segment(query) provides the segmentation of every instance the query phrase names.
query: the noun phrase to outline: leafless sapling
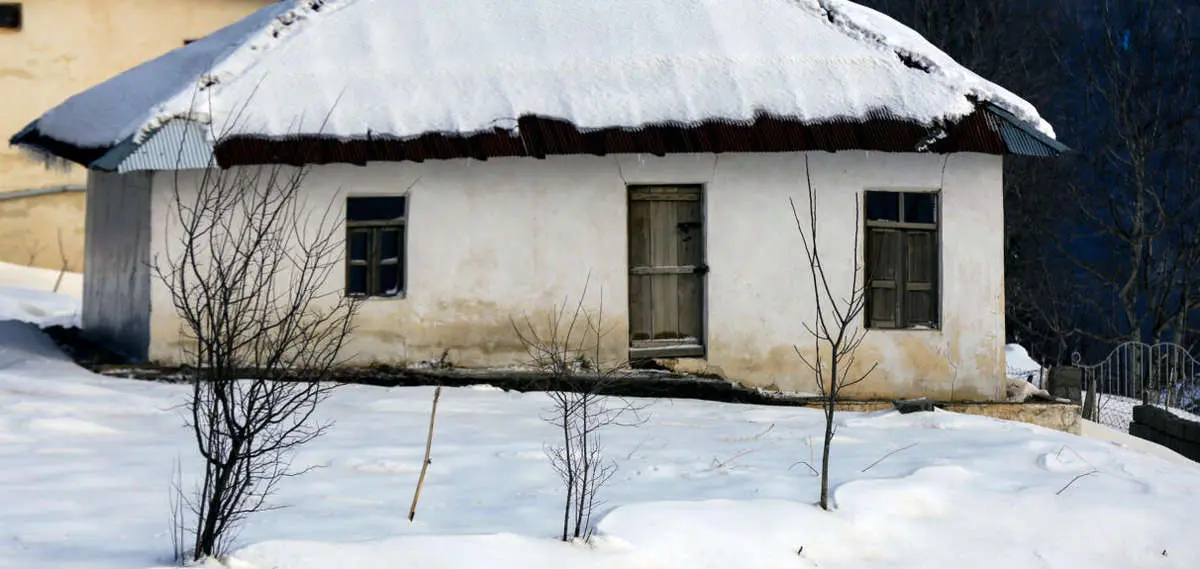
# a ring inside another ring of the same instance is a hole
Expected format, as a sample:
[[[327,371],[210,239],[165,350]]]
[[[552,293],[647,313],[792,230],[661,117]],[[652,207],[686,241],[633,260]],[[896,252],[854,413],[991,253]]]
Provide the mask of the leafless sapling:
[[[568,541],[573,539],[590,540],[592,532],[592,515],[603,502],[597,498],[601,489],[617,471],[617,463],[606,457],[600,434],[608,426],[634,426],[645,421],[642,412],[648,405],[602,394],[618,381],[623,364],[604,366],[601,349],[604,334],[603,303],[594,315],[584,308],[587,284],[573,311],[569,310],[569,300],[553,307],[541,331],[527,315],[519,323],[513,319],[512,325],[529,359],[528,363],[548,376],[547,394],[551,403],[542,419],[555,428],[560,438],[555,443],[546,443],[545,450],[552,466],[560,476],[565,494],[561,540]]]
[[[297,448],[320,436],[330,426],[313,416],[319,404],[331,393],[333,375],[357,308],[355,300],[325,286],[331,274],[340,267],[343,249],[332,205],[309,209],[301,194],[308,169],[274,165],[219,169],[212,163],[198,174],[175,173],[166,229],[167,253],[153,261],[153,271],[164,286],[181,321],[185,371],[193,386],[187,406],[189,422],[203,466],[203,477],[188,502],[194,539],[190,552],[193,559],[224,554],[247,516],[273,507],[266,502],[283,480],[308,469],[293,469],[290,461]]]
[[[859,227],[859,203],[856,197],[853,224],[853,259],[848,290],[839,293],[833,289],[840,280],[829,275],[823,263],[818,242],[818,216],[817,199],[806,157],[806,173],[808,210],[806,227],[793,199],[789,198],[811,278],[814,321],[805,323],[805,329],[812,336],[813,352],[808,356],[795,345],[794,350],[813,375],[822,402],[825,424],[821,466],[819,506],[826,510],[831,509],[829,498],[829,466],[831,443],[835,433],[834,416],[836,406],[843,391],[865,380],[878,364],[873,364],[863,372],[856,369],[856,352],[867,332],[859,323],[865,307],[867,291],[866,280],[859,257],[861,234]]]

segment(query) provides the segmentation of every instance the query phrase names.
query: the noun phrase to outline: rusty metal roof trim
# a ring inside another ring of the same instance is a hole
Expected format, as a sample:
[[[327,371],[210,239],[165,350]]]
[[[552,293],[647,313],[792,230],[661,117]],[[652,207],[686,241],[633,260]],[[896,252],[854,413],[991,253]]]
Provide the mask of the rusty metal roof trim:
[[[659,124],[633,128],[614,127],[582,130],[566,121],[549,117],[522,116],[510,127],[472,134],[430,133],[410,139],[373,135],[348,140],[317,136],[273,138],[250,136],[230,137],[212,145],[206,136],[196,136],[196,125],[170,123],[141,146],[129,140],[106,148],[78,148],[41,135],[34,122],[12,139],[12,143],[76,162],[94,169],[112,171],[189,169],[207,167],[212,156],[220,167],[277,163],[290,165],[344,163],[362,165],[374,161],[417,161],[465,158],[484,160],[497,157],[544,157],[554,155],[653,154],[867,150],[889,152],[972,152],[1050,157],[1069,151],[1067,147],[1026,125],[1004,110],[985,104],[958,122],[932,126],[918,124],[878,112],[869,114],[866,120],[850,119],[810,124],[799,119],[762,114],[752,121],[712,120],[696,124]]]
[[[279,163],[291,165],[341,163],[362,165],[376,161],[415,161],[462,158],[527,157],[543,158],[551,155],[664,154],[703,153],[868,150],[890,152],[976,152],[994,154],[1027,154],[1047,156],[1057,153],[1053,147],[1033,153],[1027,144],[1046,144],[1039,140],[1019,145],[1010,144],[1003,132],[1010,125],[998,126],[989,109],[981,108],[956,123],[929,127],[875,112],[866,120],[844,120],[812,124],[796,119],[761,115],[752,121],[712,120],[697,124],[658,124],[635,128],[605,128],[581,130],[568,122],[550,117],[524,116],[517,120],[516,129],[501,129],[467,135],[432,133],[409,139],[374,136],[348,140],[310,136],[275,138],[240,136],[219,141],[214,150],[219,166]]]

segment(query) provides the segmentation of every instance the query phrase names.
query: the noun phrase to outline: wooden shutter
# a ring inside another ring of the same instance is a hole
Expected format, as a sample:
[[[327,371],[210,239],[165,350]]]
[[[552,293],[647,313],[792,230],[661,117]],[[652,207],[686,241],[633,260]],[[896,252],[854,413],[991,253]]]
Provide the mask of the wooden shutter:
[[[901,324],[898,317],[902,262],[903,233],[892,229],[872,228],[868,230],[867,241],[868,256],[866,263],[868,294],[866,307],[870,326],[880,328],[896,328]]]
[[[902,302],[906,326],[923,326],[936,327],[938,307],[936,291],[938,251],[936,233],[932,231],[910,231],[904,233],[906,254],[904,277],[904,296]]]

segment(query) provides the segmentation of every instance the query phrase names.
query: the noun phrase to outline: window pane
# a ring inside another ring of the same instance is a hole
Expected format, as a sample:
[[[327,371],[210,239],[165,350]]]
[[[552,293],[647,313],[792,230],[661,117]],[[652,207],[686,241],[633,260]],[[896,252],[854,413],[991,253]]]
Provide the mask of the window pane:
[[[347,198],[347,221],[384,221],[404,218],[406,213],[406,196],[373,196],[371,197],[357,197]]]
[[[353,294],[367,294],[367,273],[368,267],[364,266],[348,266],[347,283],[347,292]]]
[[[367,260],[369,247],[370,231],[350,231],[348,236],[349,244],[349,260],[363,261]]]
[[[378,289],[378,293],[382,295],[394,295],[400,293],[400,282],[399,278],[400,272],[400,268],[398,264],[391,264],[387,265],[381,265],[378,272],[379,278]]]
[[[911,223],[936,223],[936,194],[930,193],[908,193],[904,195],[904,221]]]
[[[400,230],[396,229],[385,229],[381,231],[379,260],[382,262],[399,262],[400,252]]]
[[[872,191],[867,191],[864,198],[866,214],[866,219],[870,221],[900,221],[900,193],[896,192]]]

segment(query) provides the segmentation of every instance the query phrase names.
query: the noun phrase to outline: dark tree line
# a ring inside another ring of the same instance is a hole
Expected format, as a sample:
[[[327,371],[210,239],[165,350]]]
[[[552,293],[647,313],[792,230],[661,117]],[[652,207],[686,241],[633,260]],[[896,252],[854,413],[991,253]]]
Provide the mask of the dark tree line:
[[[1074,150],[1069,156],[1051,160],[1009,157],[1005,166],[1007,331],[1010,341],[1019,341],[1045,363],[1065,362],[1075,350],[1095,360],[1120,341],[1172,341],[1193,349],[1200,343],[1200,138],[1200,51],[1200,1],[1182,0],[859,0],[913,28],[965,66],[1032,102],[1055,128],[1058,138]]]

